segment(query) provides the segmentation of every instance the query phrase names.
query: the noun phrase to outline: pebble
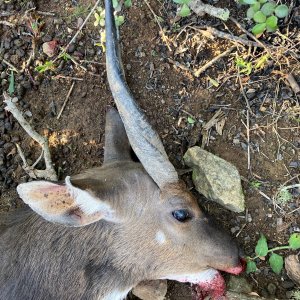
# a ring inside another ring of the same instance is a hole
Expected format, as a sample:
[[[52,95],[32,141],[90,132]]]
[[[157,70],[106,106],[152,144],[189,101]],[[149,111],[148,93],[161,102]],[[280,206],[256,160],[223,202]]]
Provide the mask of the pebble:
[[[71,44],[70,45],[67,50],[68,53],[73,53],[75,51],[76,47],[77,46],[73,43]]]
[[[20,58],[24,57],[25,53],[23,49],[17,49],[16,51],[16,55],[20,57],[18,58]]]
[[[276,286],[274,283],[269,283],[267,287],[267,289],[270,295],[274,296],[276,292],[277,287]]]
[[[296,168],[300,167],[300,162],[298,161],[291,161],[289,165],[290,168]]]
[[[293,281],[289,280],[286,280],[282,282],[282,287],[286,289],[290,289],[294,288],[295,285]]]
[[[27,109],[24,113],[24,115],[28,117],[32,117],[32,113],[28,110]]]

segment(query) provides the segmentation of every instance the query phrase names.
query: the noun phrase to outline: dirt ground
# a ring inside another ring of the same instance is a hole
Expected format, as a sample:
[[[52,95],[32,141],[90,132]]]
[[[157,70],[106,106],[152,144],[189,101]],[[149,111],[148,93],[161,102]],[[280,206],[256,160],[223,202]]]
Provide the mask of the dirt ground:
[[[237,47],[228,55],[219,60],[198,77],[193,76],[193,72],[233,45],[231,41],[205,35],[195,28],[202,30],[207,26],[230,32],[237,36],[243,34],[232,21],[224,23],[210,16],[198,17],[194,14],[180,20],[176,17],[176,4],[170,1],[149,0],[150,6],[162,20],[165,38],[160,34],[160,30],[146,1],[133,1],[132,7],[122,11],[126,21],[120,28],[123,61],[129,86],[138,102],[161,137],[171,161],[177,169],[185,169],[182,157],[188,148],[195,145],[205,145],[205,149],[230,162],[237,167],[243,179],[243,185],[246,201],[246,212],[238,214],[232,213],[196,194],[200,202],[236,239],[247,255],[253,256],[256,243],[261,232],[266,236],[270,247],[287,244],[290,234],[300,231],[300,188],[296,187],[289,190],[291,200],[284,204],[275,201],[281,187],[299,184],[300,156],[299,96],[284,77],[291,73],[296,81],[300,83],[299,48],[299,2],[291,1],[287,3],[293,9],[289,19],[280,25],[280,31],[289,38],[287,40],[277,33],[260,37],[266,44],[290,50],[268,60],[262,69],[255,69],[248,75],[238,73],[235,63],[237,55],[253,61],[265,54],[261,48]],[[99,29],[92,25],[95,19],[93,15],[68,51],[74,60],[60,58],[55,63],[55,69],[40,73],[35,70],[35,66],[50,60],[42,50],[42,43],[55,40],[61,48],[67,45],[94,4],[91,0],[29,1],[0,1],[0,11],[12,13],[0,18],[17,25],[11,26],[0,25],[1,44],[0,53],[1,90],[8,91],[12,65],[19,70],[15,75],[15,88],[14,95],[18,97],[18,104],[36,130],[49,138],[52,159],[60,179],[88,168],[101,165],[103,157],[105,113],[108,105],[114,105],[106,78],[105,61],[102,48],[96,45],[100,38]],[[19,143],[29,163],[35,161],[40,155],[40,149],[5,110],[1,100],[0,109],[0,211],[8,211],[22,205],[15,191],[16,184],[30,179],[22,169],[22,162],[14,144]],[[259,295],[269,298],[287,299],[295,286],[283,270],[279,276],[273,273],[266,262],[260,261],[258,272],[244,276]],[[187,285],[169,282],[168,300],[190,299],[190,289]],[[234,1],[210,1],[230,9],[231,15],[247,27],[251,27],[244,19],[246,8],[237,6]],[[206,131],[205,125],[220,109],[222,113],[222,131],[220,135],[214,126]],[[57,117],[73,82],[76,83],[59,121]],[[192,189],[191,173],[182,176]],[[35,56],[26,67],[35,40]],[[248,98],[251,111],[247,118],[247,105],[244,95]],[[38,169],[44,167],[42,161],[37,164]],[[270,289],[270,283],[276,286],[274,290]],[[10,66],[1,59],[10,62]]]

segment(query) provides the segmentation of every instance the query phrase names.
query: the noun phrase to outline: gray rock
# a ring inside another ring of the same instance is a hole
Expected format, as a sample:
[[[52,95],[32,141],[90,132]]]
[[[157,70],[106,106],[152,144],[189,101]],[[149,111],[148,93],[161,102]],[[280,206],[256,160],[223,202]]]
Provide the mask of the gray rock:
[[[231,275],[228,282],[227,286],[228,290],[238,293],[241,293],[248,294],[252,292],[252,287],[245,278],[238,276]]]
[[[220,204],[226,208],[235,212],[242,212],[245,208],[243,190],[242,192],[241,179],[239,173],[235,166],[224,160],[198,147],[193,147],[188,149],[184,156],[184,160],[186,164],[193,169],[193,181],[197,190],[207,198]]]
[[[137,297],[143,300],[164,300],[167,292],[167,280],[153,280],[151,281],[144,281],[140,283],[135,287],[133,288],[132,293]]]
[[[273,283],[269,283],[267,287],[267,289],[270,295],[273,296],[275,295],[277,288],[275,284]]]
[[[228,291],[226,294],[226,299],[231,300],[249,300],[262,299],[266,299],[258,296],[252,295],[247,295],[239,293]]]

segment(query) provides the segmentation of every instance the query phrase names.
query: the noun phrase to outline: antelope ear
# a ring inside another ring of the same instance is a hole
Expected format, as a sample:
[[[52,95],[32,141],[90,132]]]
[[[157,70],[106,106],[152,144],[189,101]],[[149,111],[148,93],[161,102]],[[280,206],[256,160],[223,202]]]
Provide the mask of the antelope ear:
[[[61,184],[44,181],[34,181],[18,185],[17,190],[21,199],[27,204],[37,213],[47,220],[53,222],[71,226],[84,226],[102,219],[114,222],[118,221],[116,220],[114,212],[108,204],[102,201],[90,192],[73,186],[68,175],[65,180],[65,185]]]

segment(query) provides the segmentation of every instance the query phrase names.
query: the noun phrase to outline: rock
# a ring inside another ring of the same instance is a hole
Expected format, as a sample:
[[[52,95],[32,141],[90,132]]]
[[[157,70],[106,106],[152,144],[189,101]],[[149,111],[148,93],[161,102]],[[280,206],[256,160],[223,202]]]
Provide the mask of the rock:
[[[226,294],[226,299],[231,300],[251,300],[266,299],[261,297],[260,297],[256,294],[255,293],[247,295],[234,292],[230,291],[229,290]]]
[[[193,169],[193,181],[198,192],[199,192],[209,199],[220,204],[226,208],[235,212],[241,212],[245,210],[244,197],[242,189],[240,176],[236,167],[222,159],[198,147],[193,147],[188,149],[184,156],[184,160],[186,164]]]
[[[45,42],[43,43],[42,48],[44,53],[49,57],[53,57],[55,54],[57,50],[57,41],[55,40],[51,40],[53,41]]]
[[[275,284],[274,283],[270,283],[267,285],[267,289],[270,295],[273,296],[275,295],[277,288]]]
[[[290,279],[293,280],[300,288],[300,264],[299,260],[298,255],[290,255],[285,258],[285,268]]]
[[[252,287],[245,278],[238,276],[231,275],[228,282],[227,286],[228,290],[238,293],[241,293],[248,294],[252,292]]]
[[[135,287],[132,289],[132,293],[137,297],[143,300],[164,300],[167,292],[167,281],[165,280],[154,280],[150,281],[144,281],[140,283]]]

